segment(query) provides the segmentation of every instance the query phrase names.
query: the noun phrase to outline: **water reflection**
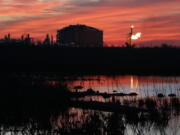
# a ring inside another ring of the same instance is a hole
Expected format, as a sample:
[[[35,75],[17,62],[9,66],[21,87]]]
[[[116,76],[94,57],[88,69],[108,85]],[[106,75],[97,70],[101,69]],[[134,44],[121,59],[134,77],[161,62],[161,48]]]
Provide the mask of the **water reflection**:
[[[62,83],[62,82],[67,85],[69,89],[73,92],[85,92],[89,90],[90,89],[97,93],[105,93],[104,95],[96,94],[89,96],[88,95],[78,99],[80,100],[93,101],[108,102],[112,102],[115,98],[115,102],[116,101],[122,102],[122,100],[128,100],[133,98],[137,96],[138,98],[142,98],[155,96],[160,97],[179,97],[180,93],[180,77],[173,77],[147,76],[104,76],[100,75],[102,76],[90,76],[64,77],[64,81],[52,80],[48,80],[47,83],[51,85],[58,85]],[[107,96],[107,94],[114,94],[114,96]],[[79,87],[79,89],[75,88]]]
[[[94,134],[101,135],[112,135],[116,134],[125,135],[153,135],[157,134],[157,135],[161,134],[166,135],[179,135],[180,133],[179,126],[180,128],[180,122],[179,124],[180,119],[179,115],[175,115],[171,112],[167,112],[161,113],[155,112],[155,114],[148,115],[144,113],[136,114],[137,113],[125,114],[113,113],[81,109],[71,108],[65,113],[59,112],[59,115],[52,115],[48,118],[51,125],[51,129],[44,129],[41,125],[41,121],[36,122],[31,120],[25,124],[21,127],[17,126],[1,126],[1,134],[9,135],[10,134],[16,134],[20,135],[23,134],[30,135],[35,134],[42,135],[46,134],[49,135],[72,134],[85,134],[90,135]]]
[[[141,76],[112,76],[114,77],[108,76],[85,76],[81,77],[77,77],[76,79],[72,80],[70,79],[65,81],[68,85],[68,86],[73,92],[75,86],[83,86],[83,89],[82,87],[81,91],[85,91],[90,88],[94,89],[96,91],[111,93],[115,92],[122,93],[129,93],[134,92],[138,93],[140,97],[152,96],[156,96],[158,93],[162,93],[168,96],[168,94],[173,93],[179,96],[180,92],[180,77],[168,77],[148,76],[147,77]],[[51,81],[48,83],[55,84],[53,85],[58,84],[58,81]]]
[[[59,124],[55,126],[57,130],[58,129],[61,133],[71,134],[75,133],[84,134],[92,134],[107,135],[111,134],[130,135],[144,135],[142,134],[149,135],[159,134],[170,135],[179,135],[180,131],[179,129],[180,123],[180,116],[170,111],[159,112],[155,112],[149,115],[145,113],[141,113],[137,114],[136,113],[126,114],[113,113],[97,111],[71,108],[72,109],[69,109],[68,113],[64,115],[59,115],[54,121]]]
[[[150,76],[146,77],[140,76],[81,76],[67,76],[47,75],[42,77],[41,75],[32,75],[28,77],[24,75],[20,77],[2,78],[0,87],[5,94],[1,93],[1,104],[8,99],[7,103],[3,106],[0,115],[0,133],[3,134],[52,134],[83,134],[112,135],[116,134],[125,135],[153,135],[157,134],[170,135],[179,135],[180,133],[179,126],[180,128],[180,100],[179,95],[180,81],[180,77],[166,77]],[[131,108],[130,111],[123,112],[123,107],[127,108]],[[84,110],[81,103],[85,102],[87,106]],[[175,97],[169,97],[168,94],[175,94]],[[128,94],[130,93],[138,93],[137,96]],[[62,87],[62,84],[67,85],[67,88]],[[77,86],[81,86],[78,91],[76,90]],[[82,93],[89,89],[89,93]],[[117,109],[116,107],[122,107],[121,109]],[[79,106],[75,104],[79,102]],[[67,91],[68,88],[71,92]],[[17,107],[14,105],[20,105]],[[141,110],[139,111],[133,111],[135,110]],[[132,109],[134,107],[137,109]],[[6,96],[11,98],[4,97]]]

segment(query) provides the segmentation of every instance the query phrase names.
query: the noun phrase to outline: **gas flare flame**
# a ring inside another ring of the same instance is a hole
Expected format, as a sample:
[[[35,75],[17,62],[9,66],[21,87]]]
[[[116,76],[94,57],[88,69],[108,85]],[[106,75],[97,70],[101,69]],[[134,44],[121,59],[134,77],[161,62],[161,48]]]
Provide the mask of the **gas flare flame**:
[[[136,40],[140,38],[142,34],[143,33],[140,32],[136,33],[136,34],[131,36],[132,41],[133,40]]]

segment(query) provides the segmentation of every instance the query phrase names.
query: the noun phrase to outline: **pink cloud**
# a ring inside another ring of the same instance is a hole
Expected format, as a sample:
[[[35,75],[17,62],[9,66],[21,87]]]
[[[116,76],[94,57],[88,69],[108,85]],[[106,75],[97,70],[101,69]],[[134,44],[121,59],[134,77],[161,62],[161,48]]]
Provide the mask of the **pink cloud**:
[[[179,30],[180,28],[180,13],[179,6],[180,2],[179,0],[169,1],[165,0],[165,1],[151,3],[151,1],[137,2],[137,6],[132,3],[128,4],[127,2],[123,1],[124,2],[113,0],[115,1],[106,1],[88,6],[88,4],[84,3],[76,3],[71,0],[68,2],[61,2],[57,1],[49,2],[51,1],[41,2],[31,0],[34,4],[34,6],[25,5],[20,8],[20,7],[16,5],[11,7],[11,10],[4,9],[0,5],[0,14],[6,16],[13,16],[18,18],[12,21],[7,21],[2,25],[1,23],[1,30],[0,35],[10,32],[16,36],[20,36],[20,34],[29,32],[35,37],[41,39],[45,36],[46,33],[56,34],[56,30],[70,24],[77,24],[77,23],[89,25],[104,30],[104,38],[106,42],[119,41],[126,41],[128,34],[130,25],[133,24],[137,27],[135,30],[143,32],[143,38],[136,42],[143,42],[153,40],[178,40],[180,36],[178,37],[180,34]],[[85,7],[80,7],[82,5]]]

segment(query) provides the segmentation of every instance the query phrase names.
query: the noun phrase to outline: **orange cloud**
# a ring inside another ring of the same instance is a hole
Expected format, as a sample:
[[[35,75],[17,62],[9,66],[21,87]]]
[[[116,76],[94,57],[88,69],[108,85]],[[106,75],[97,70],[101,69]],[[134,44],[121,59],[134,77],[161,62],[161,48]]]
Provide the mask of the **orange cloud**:
[[[30,8],[24,7],[19,8],[16,5],[13,9],[6,12],[0,9],[0,14],[6,16],[15,16],[9,21],[5,21],[5,23],[0,25],[1,29],[0,33],[1,37],[6,33],[11,32],[15,37],[19,36],[23,33],[30,33],[34,37],[38,39],[43,39],[47,32],[55,36],[56,30],[70,24],[75,24],[79,23],[88,25],[104,30],[104,38],[105,42],[113,42],[115,41],[121,43],[126,41],[128,37],[129,27],[132,24],[134,24],[137,32],[140,31],[142,32],[142,38],[138,42],[142,42],[154,40],[178,40],[180,36],[180,10],[179,6],[180,2],[179,0],[171,1],[167,1],[167,0],[155,3],[147,2],[138,3],[136,7],[135,3],[130,3],[128,6],[127,2],[119,2],[114,0],[110,1],[103,2],[88,6],[88,4],[84,3],[80,3],[70,2],[74,0],[69,0],[69,2],[60,3],[59,1],[55,1],[38,2],[33,0],[35,5]],[[17,10],[18,12],[16,13],[12,10]]]

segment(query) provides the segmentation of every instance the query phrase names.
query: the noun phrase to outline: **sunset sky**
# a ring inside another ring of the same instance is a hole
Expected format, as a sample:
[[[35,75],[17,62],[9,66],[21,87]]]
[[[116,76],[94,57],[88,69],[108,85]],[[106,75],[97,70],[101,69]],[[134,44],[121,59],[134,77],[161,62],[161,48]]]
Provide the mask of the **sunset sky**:
[[[132,24],[135,26],[137,32],[142,32],[142,38],[135,42],[139,43],[142,42],[157,43],[161,43],[165,42],[173,44],[180,44],[180,0],[0,0],[0,37],[2,38],[5,34],[10,32],[13,37],[19,37],[21,34],[30,33],[32,37],[36,40],[44,38],[47,33],[51,34],[55,36],[56,30],[64,27],[71,24],[83,24],[95,27],[100,29],[104,31],[104,41],[109,43],[113,43],[119,45],[126,41],[128,36],[129,28]]]

